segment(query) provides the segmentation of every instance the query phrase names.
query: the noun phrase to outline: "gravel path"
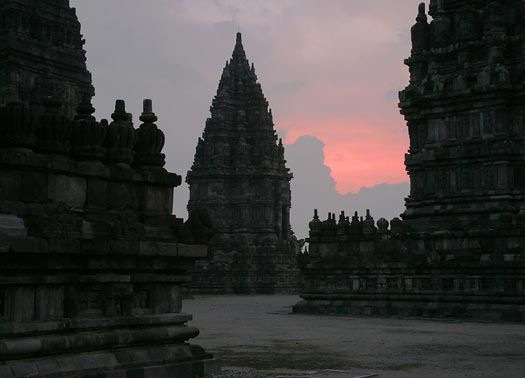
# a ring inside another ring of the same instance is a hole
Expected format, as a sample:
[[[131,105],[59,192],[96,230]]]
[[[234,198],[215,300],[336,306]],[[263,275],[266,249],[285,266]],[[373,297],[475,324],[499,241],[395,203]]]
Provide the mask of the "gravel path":
[[[520,324],[507,324],[374,318],[291,315],[291,306],[300,299],[295,296],[217,296],[213,297],[198,297],[184,302],[184,311],[193,314],[194,319],[190,324],[200,329],[201,334],[191,342],[202,346],[221,359],[224,371],[220,378],[261,378],[265,377],[302,378],[352,378],[374,374],[381,378],[525,378],[525,326]],[[342,370],[346,372],[325,371],[315,374],[305,374],[323,369]]]
[[[287,371],[279,372],[262,371],[250,369],[243,369],[228,367],[230,368],[223,368],[222,374],[213,375],[212,378],[330,378],[334,377],[341,378],[369,378],[378,377],[378,374],[358,374],[348,371],[339,370],[335,371],[328,370],[314,371],[307,371],[303,372],[299,371],[291,372]]]

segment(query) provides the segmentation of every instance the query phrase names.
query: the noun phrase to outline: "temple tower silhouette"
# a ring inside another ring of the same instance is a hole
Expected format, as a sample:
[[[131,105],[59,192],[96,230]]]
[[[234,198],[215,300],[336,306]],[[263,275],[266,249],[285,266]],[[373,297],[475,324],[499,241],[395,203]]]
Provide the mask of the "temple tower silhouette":
[[[290,181],[293,177],[286,165],[282,140],[278,138],[274,126],[272,112],[257,80],[254,65],[250,66],[243,47],[241,34],[237,33],[236,44],[231,58],[224,68],[202,137],[198,141],[193,165],[186,178],[190,187],[189,214],[201,209],[207,212],[215,228],[215,233],[210,246],[211,258],[198,265],[193,284],[195,288],[207,291],[269,292],[290,286],[296,287],[297,280],[294,254],[290,246],[295,239],[291,230],[289,218],[291,203]]]

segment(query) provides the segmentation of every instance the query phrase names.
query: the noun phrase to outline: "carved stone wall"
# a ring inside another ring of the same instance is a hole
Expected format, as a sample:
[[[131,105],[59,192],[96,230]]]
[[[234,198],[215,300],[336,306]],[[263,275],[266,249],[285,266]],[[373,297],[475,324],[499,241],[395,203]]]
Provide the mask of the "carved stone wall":
[[[406,165],[411,181],[411,190],[404,219],[419,229],[480,226],[490,227],[502,217],[516,216],[523,206],[523,166],[525,159],[523,117],[525,63],[522,52],[525,33],[523,23],[525,3],[521,1],[446,1],[431,1],[432,22],[428,22],[423,4],[412,30],[412,56],[405,61],[410,70],[410,84],[400,95],[400,108],[407,121],[410,139],[410,148],[406,158]]]
[[[61,111],[70,118],[74,116],[76,108],[83,98],[90,100],[94,93],[94,89],[91,83],[91,74],[87,71],[85,53],[83,49],[84,41],[80,32],[80,26],[74,9],[70,8],[68,0],[3,0],[0,5],[0,107],[11,101],[19,100],[40,114],[43,110],[45,98],[49,96],[59,99],[62,104]]]
[[[218,366],[211,355],[188,341],[200,332],[187,324],[192,316],[182,312],[182,290],[195,259],[206,257],[207,227],[196,227],[198,219],[186,223],[172,215],[173,191],[181,182],[181,177],[164,169],[164,134],[157,126],[151,100],[145,100],[140,126],[135,128],[122,100],[117,100],[111,123],[96,120],[90,101],[92,90],[89,73],[85,69],[79,24],[67,0],[7,0],[0,3],[0,81],[0,152],[0,378],[41,377],[113,378],[122,377],[172,377],[191,378],[209,375]],[[38,84],[42,78],[54,90],[38,92]],[[70,116],[72,106],[76,111]]]
[[[310,225],[309,252],[303,256],[303,269],[305,276],[305,286],[301,295],[303,300],[294,306],[294,313],[336,314],[468,319],[472,320],[525,322],[525,218],[521,215],[518,223],[500,223],[498,227],[490,230],[448,230],[424,232],[415,232],[404,222],[395,217],[390,223],[381,217],[376,224],[369,214],[363,220],[354,215],[352,221],[342,216],[338,223],[333,216],[322,223],[316,215]]]
[[[182,288],[195,259],[206,257],[207,245],[186,244],[187,238],[194,230],[172,215],[173,188],[181,184],[181,177],[165,171],[158,163],[161,156],[159,146],[152,137],[160,132],[145,114],[152,114],[150,101],[146,101],[143,115],[145,122],[137,131],[128,121],[113,125],[114,131],[100,124],[87,114],[79,114],[76,120],[67,122],[61,115],[50,123],[47,110],[40,119],[30,116],[31,110],[20,104],[12,104],[0,109],[0,137],[4,142],[0,149],[0,285],[0,376],[8,378],[31,376],[43,377],[88,376],[113,377],[117,374],[151,374],[187,377],[202,376],[213,360],[209,354],[186,342],[198,334],[198,329],[185,325],[192,317],[182,312]],[[83,157],[51,151],[39,153],[23,145],[23,141],[31,139],[35,147],[41,145],[41,138],[49,141],[50,134],[24,139],[37,121],[42,125],[74,129],[69,139],[76,151],[83,146]],[[130,164],[109,159],[104,152],[111,132],[119,135],[118,151],[128,150],[126,156],[134,156]],[[156,164],[141,164],[139,146],[157,154]],[[124,137],[130,132],[137,137],[138,143]],[[119,100],[116,112],[125,110]],[[146,128],[153,129],[148,138]],[[80,109],[90,109],[85,103]],[[106,138],[97,138],[106,132]]]

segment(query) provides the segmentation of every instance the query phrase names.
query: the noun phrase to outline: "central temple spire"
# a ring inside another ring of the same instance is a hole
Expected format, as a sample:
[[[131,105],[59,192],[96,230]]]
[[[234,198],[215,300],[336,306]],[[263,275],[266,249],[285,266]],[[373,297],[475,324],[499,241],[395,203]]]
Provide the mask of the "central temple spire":
[[[245,54],[244,48],[242,42],[242,36],[240,32],[238,32],[236,36],[236,42],[230,63],[242,65],[247,63],[246,52]]]
[[[243,277],[246,281],[243,291],[260,291],[255,282],[250,283],[255,267],[234,274],[236,264],[242,262],[248,265],[255,259],[254,250],[259,254],[276,254],[276,258],[288,248],[288,244],[293,238],[289,223],[291,174],[284,159],[284,149],[277,136],[274,126],[272,114],[257,78],[254,67],[250,65],[243,46],[241,33],[237,33],[235,45],[231,58],[224,67],[215,97],[210,108],[211,116],[207,119],[203,135],[198,142],[193,165],[187,176],[190,189],[189,213],[205,210],[213,222],[216,232],[210,248],[212,257],[219,259],[226,254],[233,265],[223,266],[214,271],[217,280],[212,282],[204,275],[194,277],[194,284],[206,286],[211,285],[218,289],[222,287],[227,291],[231,276]],[[222,264],[222,260],[206,262],[215,267]],[[262,265],[270,264],[273,257],[269,257]],[[275,276],[275,270],[268,270],[269,276]]]

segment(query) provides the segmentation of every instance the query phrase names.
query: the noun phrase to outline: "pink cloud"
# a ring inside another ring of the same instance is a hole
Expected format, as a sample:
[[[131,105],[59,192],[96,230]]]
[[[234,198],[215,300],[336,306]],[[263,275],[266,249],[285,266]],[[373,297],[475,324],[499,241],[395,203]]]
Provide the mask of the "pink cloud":
[[[376,125],[370,125],[366,119],[332,119],[320,124],[316,123],[312,124],[307,120],[294,120],[293,124],[301,126],[289,130],[286,139],[286,143],[291,144],[300,136],[314,134],[325,143],[325,164],[331,168],[336,184],[337,191],[342,194],[349,192],[358,192],[360,188],[373,186],[382,183],[396,184],[408,181],[403,162],[408,142],[405,137],[400,137],[385,127],[376,127]]]

